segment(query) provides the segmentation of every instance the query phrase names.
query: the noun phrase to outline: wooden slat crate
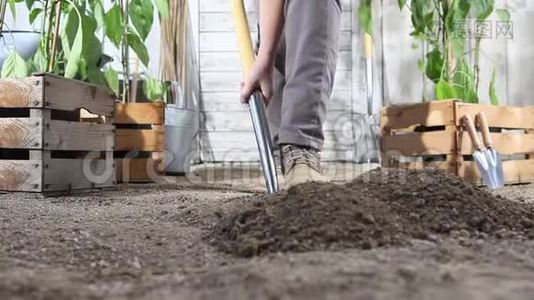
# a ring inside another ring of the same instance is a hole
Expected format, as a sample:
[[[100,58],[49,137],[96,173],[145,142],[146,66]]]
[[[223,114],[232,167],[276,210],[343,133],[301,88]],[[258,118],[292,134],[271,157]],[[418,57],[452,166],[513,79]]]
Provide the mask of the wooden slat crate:
[[[117,127],[116,134],[116,150],[115,155],[118,168],[117,177],[120,182],[150,182],[154,181],[163,174],[163,154],[165,150],[165,103],[156,102],[154,103],[138,103],[116,104],[115,125]]]
[[[468,134],[464,131],[461,120],[464,115],[469,114],[474,118],[480,112],[484,112],[487,116],[495,149],[503,156],[503,167],[506,184],[510,184],[534,182],[534,107],[516,107],[469,104],[458,101],[441,101],[399,106],[387,107],[381,112],[381,121],[383,160],[386,166],[414,169],[430,167],[448,170],[470,182],[477,184],[481,184],[481,177],[472,158],[474,150]]]
[[[0,79],[0,190],[5,191],[40,192],[59,192],[86,189],[116,187],[115,165],[113,159],[114,137],[114,126],[106,124],[80,122],[80,112],[82,108],[102,116],[112,117],[114,112],[114,97],[110,91],[93,85],[48,74],[42,74],[20,79]]]

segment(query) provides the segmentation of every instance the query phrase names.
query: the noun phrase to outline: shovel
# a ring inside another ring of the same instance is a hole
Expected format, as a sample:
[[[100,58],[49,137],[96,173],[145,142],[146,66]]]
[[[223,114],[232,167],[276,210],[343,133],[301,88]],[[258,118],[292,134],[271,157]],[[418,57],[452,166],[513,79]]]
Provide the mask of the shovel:
[[[374,113],[374,83],[373,56],[373,39],[371,35],[365,32],[364,39],[364,43],[366,63],[366,87],[367,107],[369,130],[370,137],[372,141],[372,145],[367,149],[372,149],[374,146],[374,149],[378,155],[378,162],[380,166],[382,165],[380,151],[380,144],[377,136],[379,131],[378,126],[378,122],[375,118]],[[370,167],[371,164],[371,154],[367,152],[367,162]]]
[[[276,167],[273,155],[273,149],[271,137],[265,112],[265,103],[261,91],[256,91],[250,98],[248,103],[254,130],[259,151],[262,168],[268,193],[272,194],[278,192],[279,188]],[[232,9],[239,46],[239,50],[241,59],[243,75],[246,78],[255,60],[255,54],[249,28],[248,21],[243,0],[232,0]]]
[[[483,183],[489,187],[493,189],[494,184],[491,179],[492,179],[489,164],[486,157],[485,152],[480,141],[473,121],[470,115],[465,115],[463,118],[463,123],[465,128],[468,132],[475,150],[473,154],[472,154],[478,169],[483,178]]]
[[[486,148],[485,155],[489,166],[493,184],[491,188],[495,189],[504,187],[504,180],[502,162],[500,154],[497,152],[493,146],[493,142],[490,133],[488,122],[485,113],[481,112],[476,117],[478,125],[482,133],[483,141]]]

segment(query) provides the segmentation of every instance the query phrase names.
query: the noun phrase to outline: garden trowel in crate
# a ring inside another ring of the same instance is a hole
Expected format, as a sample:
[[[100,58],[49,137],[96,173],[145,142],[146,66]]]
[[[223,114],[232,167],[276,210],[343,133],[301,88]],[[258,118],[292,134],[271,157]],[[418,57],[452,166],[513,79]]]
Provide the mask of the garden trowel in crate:
[[[475,151],[473,152],[472,156],[483,179],[483,183],[490,188],[494,188],[496,185],[493,179],[490,168],[490,164],[488,161],[486,151],[482,145],[478,136],[474,122],[470,115],[465,115],[462,120],[463,124],[469,135]]]
[[[276,166],[274,161],[272,141],[265,112],[265,103],[261,91],[256,91],[250,98],[248,103],[257,143],[259,149],[260,159],[268,193],[276,193],[279,189]],[[232,11],[234,16],[235,28],[237,34],[239,45],[239,49],[244,77],[246,77],[255,60],[255,53],[249,28],[248,21],[243,0],[232,0]]]

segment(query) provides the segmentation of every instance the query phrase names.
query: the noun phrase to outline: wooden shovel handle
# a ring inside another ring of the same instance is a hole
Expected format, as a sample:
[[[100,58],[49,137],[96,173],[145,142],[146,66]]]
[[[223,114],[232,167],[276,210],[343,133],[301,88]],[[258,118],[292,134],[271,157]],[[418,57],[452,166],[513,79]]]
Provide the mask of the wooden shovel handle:
[[[366,33],[364,35],[364,42],[365,58],[368,59],[372,59],[373,53],[373,38],[370,34]]]
[[[489,128],[489,124],[487,120],[486,114],[482,112],[481,112],[476,116],[478,125],[482,133],[483,140],[484,144],[487,148],[491,148],[493,147],[493,143],[490,132]]]
[[[245,8],[244,0],[231,0],[232,11],[234,19],[236,33],[238,38],[238,46],[241,60],[243,76],[246,77],[248,74],[255,60],[255,54],[252,40],[249,27],[248,20]]]
[[[482,148],[473,120],[470,115],[466,115],[462,118],[465,129],[468,131],[469,134],[474,147],[477,150],[481,150]]]

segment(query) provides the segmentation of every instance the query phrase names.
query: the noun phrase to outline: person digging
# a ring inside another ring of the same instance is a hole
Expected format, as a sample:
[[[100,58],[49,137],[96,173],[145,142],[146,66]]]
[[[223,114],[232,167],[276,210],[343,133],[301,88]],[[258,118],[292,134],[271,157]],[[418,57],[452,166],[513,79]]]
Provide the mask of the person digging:
[[[341,13],[341,5],[339,0],[259,0],[259,29],[261,40],[259,44],[256,60],[249,74],[241,84],[241,102],[246,103],[254,91],[260,90],[265,99],[267,107],[267,116],[274,144],[280,149],[281,163],[285,181],[284,188],[311,181],[325,181],[321,163],[320,153],[324,143],[323,125],[325,120],[326,111],[325,104],[331,96],[337,62]]]

